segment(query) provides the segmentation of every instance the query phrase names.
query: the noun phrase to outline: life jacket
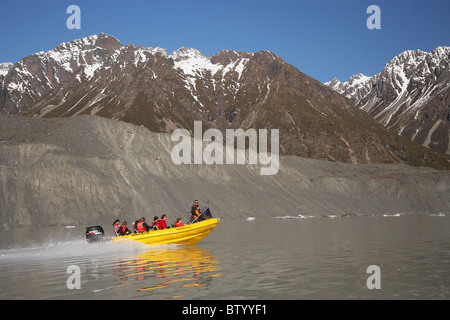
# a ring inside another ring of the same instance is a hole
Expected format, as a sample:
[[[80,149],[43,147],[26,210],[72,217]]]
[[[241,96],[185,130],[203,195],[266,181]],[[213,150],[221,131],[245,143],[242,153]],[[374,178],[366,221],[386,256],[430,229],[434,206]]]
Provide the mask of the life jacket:
[[[121,226],[119,230],[119,234],[126,234],[127,231],[129,231],[128,227],[122,226]]]
[[[196,218],[200,215],[199,206],[194,205],[193,207],[192,205],[191,211],[191,215],[195,218]]]
[[[152,227],[155,228],[156,226],[157,230],[161,230],[161,225],[159,220],[157,221],[153,221],[152,223]]]
[[[176,222],[175,227],[180,227],[184,225],[180,222],[178,223],[177,224]]]
[[[146,231],[146,229],[143,225],[144,222],[139,222],[137,225],[137,230],[140,234],[141,233]]]
[[[167,228],[167,224],[165,220],[159,220],[160,228],[161,229],[165,229]]]

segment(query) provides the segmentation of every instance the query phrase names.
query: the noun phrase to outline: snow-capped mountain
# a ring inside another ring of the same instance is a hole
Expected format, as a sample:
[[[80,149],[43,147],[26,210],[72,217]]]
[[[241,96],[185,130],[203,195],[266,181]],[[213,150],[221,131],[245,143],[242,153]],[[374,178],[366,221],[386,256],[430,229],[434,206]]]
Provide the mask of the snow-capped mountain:
[[[326,83],[329,87],[345,96],[362,109],[366,111],[375,119],[388,129],[409,138],[417,143],[435,150],[450,154],[450,47],[438,47],[429,53],[419,50],[403,52],[386,64],[382,72],[372,77],[367,77],[361,74],[352,76],[347,82],[343,83],[336,79]]]
[[[109,57],[118,49],[122,46],[119,41],[111,37],[102,34],[99,36],[94,36],[75,40],[71,42],[63,43],[54,49],[47,52],[39,52],[23,59],[13,66],[4,77],[3,85],[5,93],[5,97],[0,101],[0,105],[5,111],[13,113],[23,113],[37,102],[45,98],[49,93],[53,93],[60,90],[68,84],[72,87],[74,81],[81,83],[90,79],[98,68],[103,65],[105,59]]]
[[[280,129],[280,154],[356,163],[400,162],[447,167],[447,160],[431,154],[423,157],[426,148],[418,148],[409,141],[389,132],[339,94],[303,73],[272,52],[262,51],[252,53],[223,50],[208,58],[198,50],[184,47],[169,54],[162,48],[148,48],[129,44],[124,46],[115,38],[104,33],[61,44],[53,50],[34,54],[7,68],[7,72],[2,81],[0,96],[0,110],[11,114],[45,117],[70,117],[82,114],[93,114],[108,118],[121,120],[146,127],[155,132],[170,132],[181,127],[193,131],[194,120],[201,120],[204,126],[224,130],[230,128]]]

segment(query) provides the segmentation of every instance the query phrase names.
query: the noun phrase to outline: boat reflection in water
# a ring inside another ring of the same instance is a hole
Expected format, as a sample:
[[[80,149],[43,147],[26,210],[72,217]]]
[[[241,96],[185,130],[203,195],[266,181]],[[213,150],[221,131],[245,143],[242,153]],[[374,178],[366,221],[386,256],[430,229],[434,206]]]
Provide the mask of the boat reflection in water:
[[[209,285],[213,278],[221,276],[217,271],[219,270],[219,261],[210,251],[200,248],[195,245],[165,245],[163,246],[156,246],[149,251],[141,254],[133,258],[119,261],[115,264],[114,271],[116,286],[127,285],[132,284],[138,292],[149,292],[153,290],[168,288],[176,289],[194,287],[204,287]],[[171,298],[176,298],[185,296],[181,290],[179,295],[172,296]]]

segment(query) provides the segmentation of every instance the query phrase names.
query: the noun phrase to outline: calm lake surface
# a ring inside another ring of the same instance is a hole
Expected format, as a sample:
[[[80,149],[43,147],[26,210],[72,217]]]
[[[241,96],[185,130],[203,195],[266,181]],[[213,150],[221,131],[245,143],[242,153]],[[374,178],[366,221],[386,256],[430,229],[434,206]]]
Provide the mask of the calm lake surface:
[[[0,237],[0,299],[219,299],[256,299],[273,300],[296,299],[450,299],[450,213],[440,213],[432,215],[393,214],[388,216],[362,216],[337,218],[313,217],[280,217],[276,219],[222,220],[216,229],[196,246],[167,245],[153,247],[137,243],[114,243],[88,244],[85,240],[85,227],[3,230]],[[372,265],[379,266],[379,289],[368,290],[367,279],[376,275],[366,271]],[[70,266],[80,269],[80,289],[69,289],[67,283],[74,284]]]

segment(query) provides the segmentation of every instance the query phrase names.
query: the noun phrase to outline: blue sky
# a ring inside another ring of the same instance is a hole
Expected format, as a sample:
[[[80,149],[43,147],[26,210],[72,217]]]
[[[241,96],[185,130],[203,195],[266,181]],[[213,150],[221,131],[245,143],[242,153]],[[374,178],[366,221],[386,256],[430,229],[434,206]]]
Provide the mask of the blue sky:
[[[223,49],[252,52],[263,50],[272,51],[305,73],[322,82],[331,80],[334,76],[345,82],[352,74],[361,73],[370,76],[380,72],[386,63],[399,53],[409,49],[429,51],[438,46],[450,46],[450,0],[317,0],[313,1],[291,0],[183,0],[162,1],[150,0],[105,1],[101,0],[2,0],[0,16],[1,43],[0,62],[16,62],[33,53],[52,49],[60,43],[102,32],[115,36],[125,45],[129,43],[151,47],[165,47],[169,53],[183,46],[196,48],[209,57]],[[78,5],[81,10],[81,30],[69,30],[65,24],[70,15],[65,12],[70,4]],[[378,5],[381,10],[381,30],[369,30],[365,24],[370,15],[365,12],[370,5]]]

